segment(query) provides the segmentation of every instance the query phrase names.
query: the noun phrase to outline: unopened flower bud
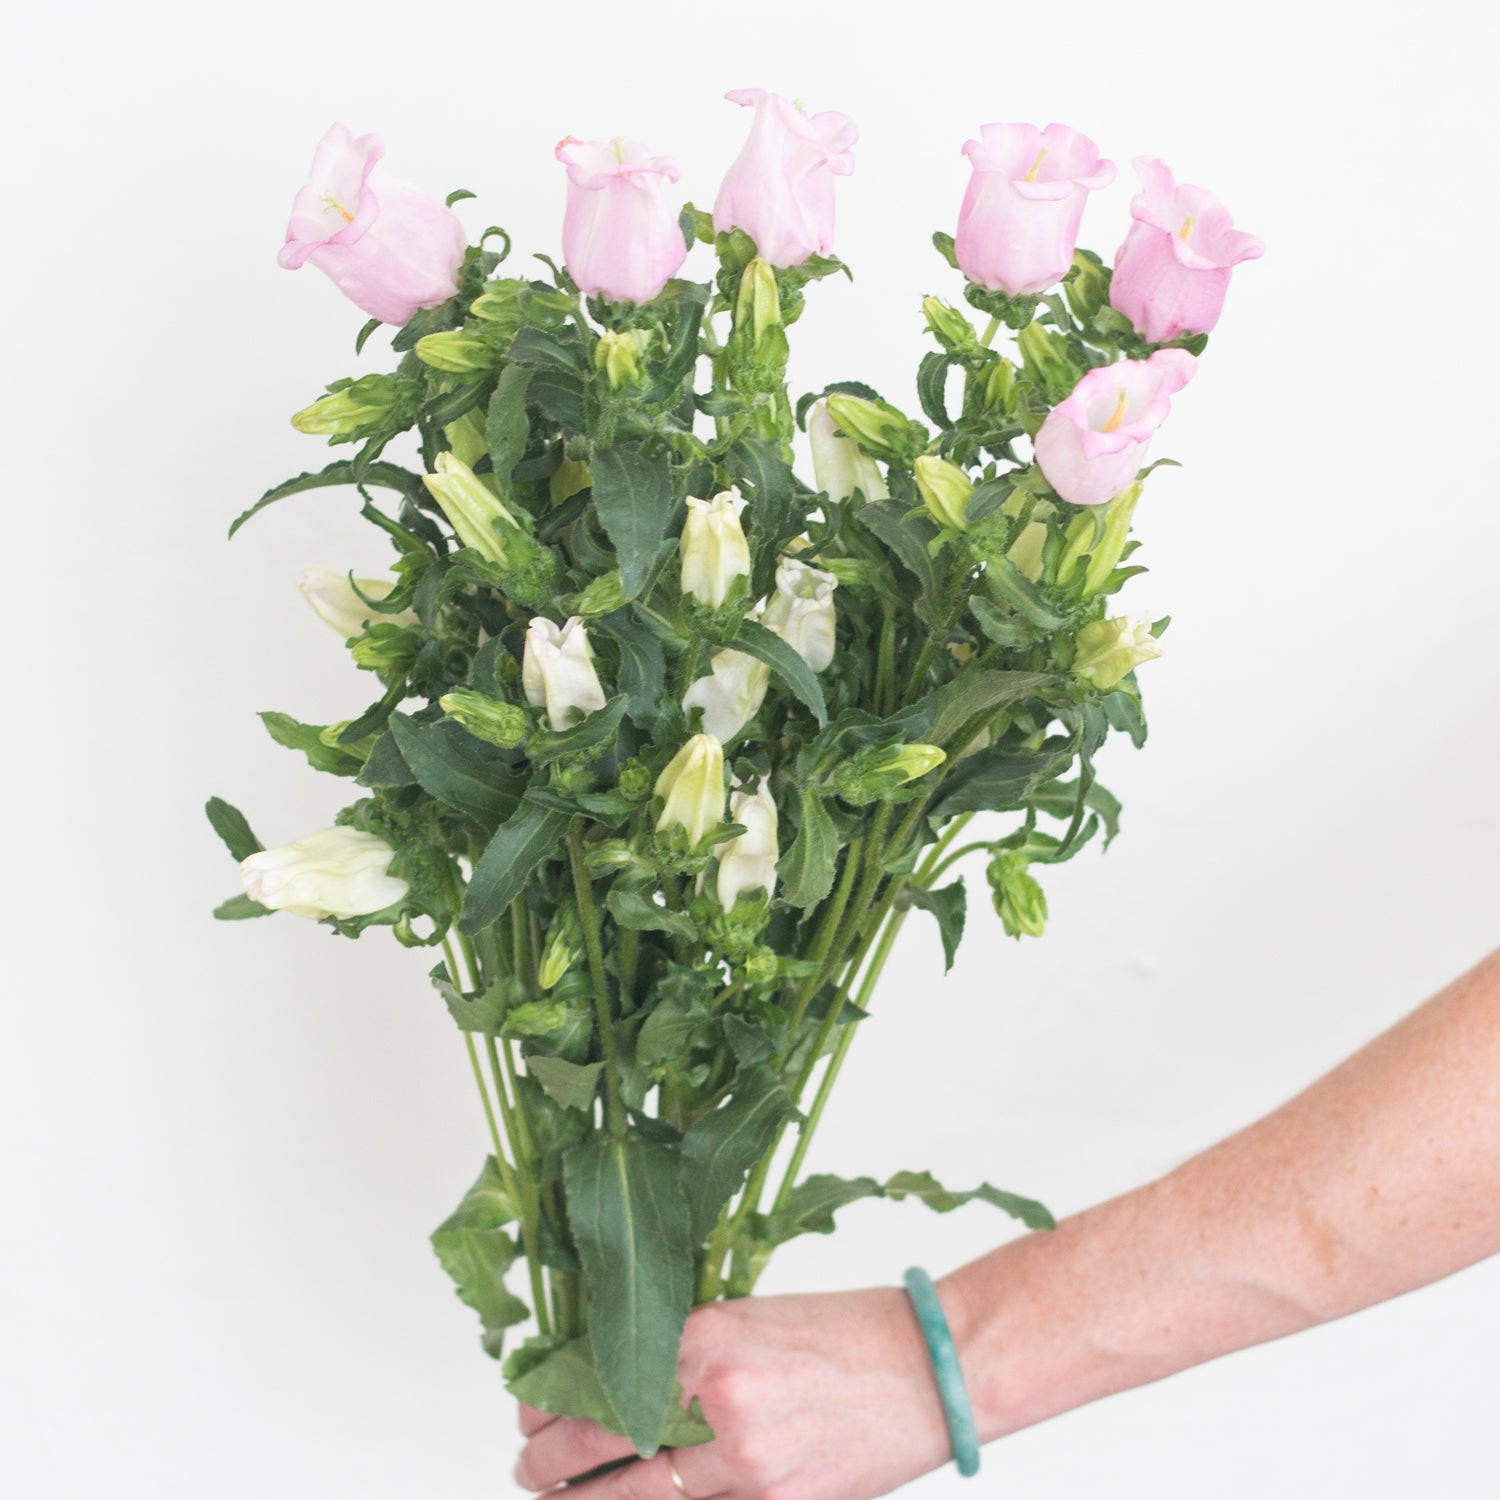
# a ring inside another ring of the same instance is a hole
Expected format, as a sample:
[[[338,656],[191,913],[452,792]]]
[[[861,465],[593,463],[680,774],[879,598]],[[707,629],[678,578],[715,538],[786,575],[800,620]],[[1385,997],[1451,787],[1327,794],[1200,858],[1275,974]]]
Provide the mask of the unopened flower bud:
[[[537,982],[540,989],[549,990],[561,980],[583,952],[582,928],[576,907],[569,900],[559,909],[548,930],[548,936],[539,966]]]
[[[399,402],[400,392],[395,376],[371,374],[356,381],[342,380],[329,387],[329,393],[293,415],[290,423],[303,434],[348,438],[385,422]]]
[[[552,731],[564,731],[573,721],[575,708],[585,715],[605,707],[606,699],[595,669],[585,627],[578,616],[570,617],[561,628],[543,616],[535,616],[528,624],[522,664],[523,689],[531,705],[545,708]]]
[[[682,591],[715,608],[725,603],[735,578],[750,576],[751,557],[739,516],[743,501],[737,490],[720,491],[710,500],[687,498],[687,517],[679,544]]]
[[[1050,402],[1061,402],[1073,389],[1087,368],[1074,362],[1065,339],[1036,323],[1031,323],[1018,333],[1017,342],[1023,356],[1027,376],[1044,391]]]
[[[980,346],[973,326],[963,314],[935,296],[924,298],[922,305],[929,329],[937,340],[948,352],[959,355],[976,353]]]
[[[436,473],[424,476],[424,482],[450,522],[461,545],[476,550],[489,560],[502,565],[513,559],[505,538],[519,535],[520,529],[513,515],[464,462],[450,451],[437,454]]]
[[[766,260],[756,257],[745,267],[741,277],[734,314],[734,326],[753,350],[761,350],[771,329],[781,327],[782,321],[778,290],[773,269]]]
[[[763,889],[768,897],[774,893],[778,852],[777,809],[766,779],[762,777],[754,793],[736,790],[730,798],[730,822],[745,826],[746,832],[719,846],[716,891],[720,905],[727,911],[732,910],[741,893]]]
[[[1058,569],[1057,581],[1064,586],[1072,578],[1082,557],[1087,553],[1089,560],[1083,583],[1084,595],[1099,593],[1120,561],[1128,539],[1133,513],[1142,491],[1141,483],[1135,482],[1102,507],[1102,531],[1095,518],[1101,514],[1098,510],[1082,512],[1070,523]]]
[[[459,330],[431,333],[419,339],[414,347],[417,357],[432,368],[448,373],[466,375],[486,372],[497,367],[502,362],[499,346],[487,337]]]
[[[625,839],[605,839],[587,845],[585,851],[585,862],[590,876],[597,879],[643,863],[635,853]]]
[[[612,390],[618,391],[626,387],[638,387],[645,383],[641,360],[650,344],[652,335],[647,330],[631,330],[623,332],[606,331],[600,337],[594,352],[595,368],[605,376]]]
[[[1161,656],[1164,648],[1152,634],[1149,614],[1136,617],[1120,617],[1094,622],[1081,628],[1076,637],[1077,652],[1072,667],[1073,672],[1101,690],[1112,688],[1138,665]]]
[[[577,615],[586,618],[612,613],[623,605],[625,598],[621,577],[618,570],[612,570],[591,580],[577,597],[574,610]]]
[[[445,715],[477,738],[506,749],[515,748],[524,742],[529,730],[528,715],[519,706],[494,699],[485,694],[467,689],[455,689],[439,698],[439,704]]]
[[[308,566],[302,570],[298,580],[298,589],[316,614],[345,640],[357,636],[370,624],[384,622],[402,625],[415,625],[418,617],[410,609],[390,614],[379,614],[360,598],[348,576],[320,566]],[[395,580],[363,578],[353,581],[368,599],[384,600],[396,586]]]
[[[1108,300],[1110,277],[1099,257],[1091,252],[1075,249],[1073,260],[1074,274],[1065,283],[1063,289],[1069,306],[1075,318],[1083,325],[1091,322]]]
[[[639,802],[647,799],[652,793],[653,779],[650,769],[642,760],[633,758],[620,767],[617,785],[621,795],[631,801]]]
[[[381,622],[372,625],[350,645],[351,654],[357,667],[384,675],[404,676],[414,662],[421,644],[419,635],[411,628],[387,622]]]
[[[710,655],[709,673],[692,683],[682,698],[683,710],[702,709],[704,729],[721,743],[730,741],[757,712],[765,698],[770,678],[770,666],[747,653],[721,648]]]
[[[664,806],[657,822],[657,831],[664,833],[677,826],[683,829],[689,848],[696,847],[713,828],[722,825],[725,806],[724,759],[721,742],[713,734],[700,733],[690,738],[658,777],[654,790],[656,795],[664,799]]]
[[[990,864],[987,871],[994,907],[1008,935],[1018,938],[1025,936],[1039,937],[1044,933],[1048,914],[1045,896],[1039,884],[1029,872],[1029,863],[1024,855],[1013,849],[998,853]]]
[[[827,409],[838,429],[857,444],[866,455],[890,461],[905,461],[925,444],[926,433],[895,407],[881,400],[872,400],[845,393],[834,393],[826,398]]]
[[[481,406],[471,409],[455,421],[444,427],[443,432],[450,449],[459,460],[472,469],[488,452],[484,410]]]
[[[409,889],[407,882],[387,873],[396,851],[377,836],[341,825],[318,832],[290,844],[250,855],[240,865],[245,893],[260,905],[317,921],[330,917],[351,918],[377,913],[403,900]]]
[[[899,746],[869,747],[837,765],[834,780],[839,794],[845,801],[857,806],[886,798],[906,784],[925,775],[943,763],[947,757],[942,748],[924,743],[914,743]]]
[[[928,512],[939,525],[948,529],[960,531],[967,530],[964,515],[974,488],[973,481],[963,469],[936,456],[924,455],[915,460],[914,473],[918,488]]]
[[[810,409],[807,425],[816,483],[836,503],[847,502],[858,492],[867,501],[889,498],[889,488],[876,462],[861,450],[853,440],[840,434],[825,399],[821,398]]]

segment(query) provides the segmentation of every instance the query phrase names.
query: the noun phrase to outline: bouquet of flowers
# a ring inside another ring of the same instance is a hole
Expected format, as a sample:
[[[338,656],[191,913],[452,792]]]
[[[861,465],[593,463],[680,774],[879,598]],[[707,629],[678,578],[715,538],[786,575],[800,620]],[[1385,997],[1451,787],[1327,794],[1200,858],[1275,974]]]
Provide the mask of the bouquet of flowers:
[[[1074,245],[1087,197],[1116,171],[1088,138],[1065,126],[989,125],[964,148],[974,169],[954,235],[934,235],[937,252],[964,279],[960,299],[921,304],[933,345],[916,368],[920,420],[854,379],[793,400],[785,384],[789,335],[810,284],[846,269],[833,255],[834,179],[851,172],[856,132],[849,119],[748,89],[729,95],[754,121],[709,214],[670,197],[677,166],[635,142],[564,140],[555,151],[568,176],[562,266],[538,255],[545,276],[507,275],[509,237],[490,227],[473,244],[452,207],[387,174],[379,140],[331,128],[295,201],[281,265],[316,264],[367,316],[355,353],[389,324],[395,369],[337,379],[292,422],[349,454],[268,490],[230,529],[291,495],[343,486],[395,550],[390,577],[308,568],[301,591],[379,686],[365,710],[323,726],[263,713],[271,737],[359,790],[329,828],[272,850],[218,797],[207,814],[241,868],[244,890],[216,910],[226,920],[290,911],[354,939],[373,926],[442,953],[430,980],[466,1044],[489,1131],[490,1155],[432,1244],[498,1359],[507,1328],[536,1321],[503,1368],[511,1392],[545,1411],[595,1418],[647,1453],[711,1436],[675,1383],[680,1332],[693,1304],[750,1293],[773,1251],[861,1197],[914,1198],[941,1212],[976,1198],[1043,1229],[1043,1206],[989,1185],[952,1192],[925,1171],[853,1179],[803,1174],[804,1159],[902,924],[914,909],[935,919],[949,965],[966,927],[966,885],[954,866],[982,852],[990,901],[1007,934],[1040,936],[1048,910],[1037,872],[1115,834],[1120,809],[1093,769],[1110,732],[1147,737],[1135,668],[1158,655],[1167,620],[1113,613],[1114,595],[1138,572],[1132,529],[1153,434],[1195,372],[1235,263],[1261,252],[1212,197],[1148,157],[1115,268]],[[717,263],[710,281],[681,274],[696,246]],[[805,431],[813,478],[793,466]],[[962,841],[974,818],[1006,815]]]

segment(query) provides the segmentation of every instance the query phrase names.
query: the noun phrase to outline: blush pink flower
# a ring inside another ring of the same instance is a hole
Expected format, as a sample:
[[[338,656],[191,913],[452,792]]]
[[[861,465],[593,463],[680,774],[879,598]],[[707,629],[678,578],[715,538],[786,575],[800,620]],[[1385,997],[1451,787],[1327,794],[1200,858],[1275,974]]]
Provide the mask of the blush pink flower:
[[[1144,361],[1121,361],[1089,371],[1045,420],[1034,441],[1036,461],[1049,484],[1064,499],[1076,505],[1096,505],[1108,501],[1132,484],[1143,464],[1152,434],[1170,412],[1170,398],[1192,379],[1198,362],[1184,349],[1159,350]]]
[[[1110,291],[1110,304],[1125,316],[1147,342],[1164,342],[1184,334],[1209,333],[1219,321],[1233,265],[1263,255],[1263,243],[1256,236],[1235,229],[1229,211],[1205,189],[1188,184],[1176,185],[1169,167],[1155,157],[1143,156],[1133,160],[1143,188],[1130,204],[1134,223],[1118,253]]]
[[[800,265],[811,256],[832,253],[834,230],[834,177],[851,174],[858,131],[848,116],[830,111],[810,115],[796,102],[762,89],[742,89],[725,95],[729,101],[756,109],[747,143],[727,172],[715,202],[713,220],[716,232],[739,228],[753,239],[760,257],[779,269]]]
[[[1069,270],[1088,193],[1111,184],[1115,176],[1115,163],[1102,159],[1094,142],[1079,132],[1054,122],[1041,130],[1029,124],[991,124],[981,127],[981,139],[968,141],[963,148],[974,169],[960,211],[955,251],[961,269],[972,283],[1013,296],[1033,295],[1054,286]]]
[[[556,146],[556,158],[567,167],[568,187],[563,233],[564,257],[571,276],[586,295],[600,295],[617,302],[644,303],[657,296],[683,263],[687,251],[676,210],[666,199],[664,185],[678,181],[679,170],[675,160],[654,155],[640,143],[619,138],[609,142],[582,141],[568,136]]]
[[[376,135],[352,136],[346,125],[334,124],[325,135],[315,151],[310,180],[297,194],[278,264],[296,270],[309,261],[327,274],[347,297],[370,316],[390,325],[404,325],[421,308],[436,306],[454,295],[467,241],[461,221],[446,205],[386,173],[380,163],[385,149]]]

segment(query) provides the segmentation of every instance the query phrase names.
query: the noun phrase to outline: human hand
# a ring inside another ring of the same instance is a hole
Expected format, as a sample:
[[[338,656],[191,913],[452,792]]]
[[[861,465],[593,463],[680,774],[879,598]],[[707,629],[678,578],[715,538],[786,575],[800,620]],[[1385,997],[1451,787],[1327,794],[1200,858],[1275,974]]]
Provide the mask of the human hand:
[[[716,1437],[706,1445],[671,1451],[671,1461],[690,1500],[872,1500],[949,1461],[952,1448],[923,1337],[904,1290],[884,1288],[847,1293],[751,1298],[706,1305],[691,1313],[683,1337],[679,1375],[685,1393],[698,1396]],[[559,1418],[522,1406],[520,1427],[529,1439],[516,1466],[516,1481],[528,1490],[544,1490],[634,1453],[628,1441],[585,1419]],[[569,1500],[682,1500],[665,1452],[634,1462],[567,1491]]]

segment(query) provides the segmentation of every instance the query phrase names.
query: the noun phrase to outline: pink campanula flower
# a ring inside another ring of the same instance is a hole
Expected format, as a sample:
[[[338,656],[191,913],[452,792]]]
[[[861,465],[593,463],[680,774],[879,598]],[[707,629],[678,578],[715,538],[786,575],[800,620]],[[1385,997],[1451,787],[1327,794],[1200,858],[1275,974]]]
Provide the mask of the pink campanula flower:
[[[620,138],[607,142],[581,141],[569,136],[558,144],[555,157],[567,167],[568,187],[563,233],[564,257],[571,276],[585,295],[600,295],[617,302],[644,303],[656,297],[681,266],[687,252],[676,209],[665,199],[664,184],[678,182],[679,172],[676,161],[651,154],[642,144]]]
[[[981,140],[969,140],[962,149],[974,168],[960,211],[955,250],[960,267],[970,281],[1013,297],[1041,293],[1060,281],[1071,266],[1080,221],[1089,192],[1109,185],[1115,179],[1115,163],[1102,159],[1094,142],[1074,129],[1053,123],[1040,130],[1028,124],[989,124],[981,127]]]
[[[1117,255],[1110,291],[1110,304],[1127,318],[1147,342],[1163,342],[1185,334],[1208,333],[1218,324],[1233,265],[1263,255],[1263,243],[1256,236],[1235,229],[1229,212],[1207,190],[1188,184],[1176,185],[1169,167],[1155,157],[1143,156],[1133,160],[1143,188],[1130,204],[1134,222]]]
[[[760,257],[779,269],[799,265],[812,256],[832,253],[834,225],[834,177],[851,174],[858,131],[848,116],[830,111],[809,115],[798,103],[763,89],[741,89],[725,95],[729,101],[756,109],[749,139],[723,179],[714,207],[713,222],[718,233],[737,227],[752,237]]]
[[[381,163],[385,148],[376,135],[353,137],[347,127],[337,123],[328,130],[315,151],[310,180],[297,194],[278,264],[294,271],[309,261],[327,274],[360,309],[384,323],[404,326],[420,308],[436,306],[454,295],[468,239],[459,219],[446,205],[386,173]]]
[[[1144,361],[1121,361],[1089,371],[1045,420],[1034,441],[1036,460],[1049,484],[1064,499],[1076,505],[1104,504],[1129,486],[1143,464],[1152,434],[1170,412],[1170,398],[1192,379],[1198,362],[1184,349],[1159,350]]]

